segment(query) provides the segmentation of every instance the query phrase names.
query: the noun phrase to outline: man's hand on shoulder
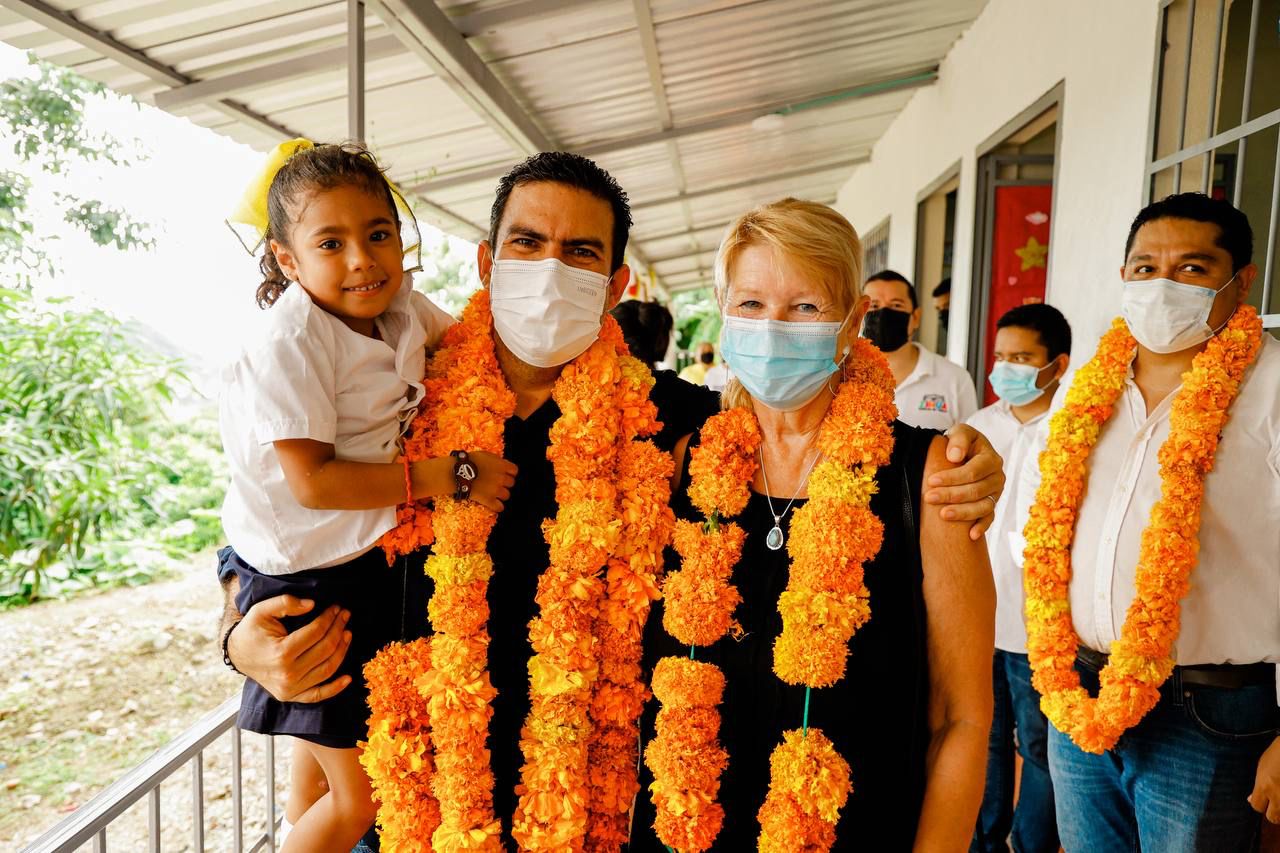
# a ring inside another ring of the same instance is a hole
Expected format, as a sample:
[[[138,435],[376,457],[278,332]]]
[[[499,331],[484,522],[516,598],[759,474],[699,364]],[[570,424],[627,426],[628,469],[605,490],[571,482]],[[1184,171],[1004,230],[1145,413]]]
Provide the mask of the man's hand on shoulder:
[[[1005,485],[1003,461],[985,436],[967,424],[958,424],[947,431],[947,460],[960,466],[931,475],[927,483],[928,490],[924,496],[927,503],[942,506],[942,517],[949,521],[971,521],[970,538],[977,541],[994,522],[994,510]]]

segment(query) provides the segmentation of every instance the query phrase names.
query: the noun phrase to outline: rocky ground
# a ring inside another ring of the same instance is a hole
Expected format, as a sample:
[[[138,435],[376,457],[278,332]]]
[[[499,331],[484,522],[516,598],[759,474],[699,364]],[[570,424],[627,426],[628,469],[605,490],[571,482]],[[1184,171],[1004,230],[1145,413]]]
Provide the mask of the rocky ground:
[[[217,648],[216,623],[221,604],[211,553],[197,557],[182,575],[143,587],[119,589],[65,602],[51,602],[0,613],[0,850],[19,850],[229,697],[238,694],[241,678],[224,667]],[[206,748],[204,759],[205,848],[212,851],[232,850],[231,747],[228,733]],[[192,769],[183,767],[161,789],[162,846],[165,851],[193,851]],[[257,838],[264,830],[267,805],[265,739],[247,733],[243,737],[243,777],[246,838]],[[109,850],[146,850],[147,814],[145,798],[114,823],[108,833]],[[277,746],[276,801],[282,806],[289,748],[283,742]]]

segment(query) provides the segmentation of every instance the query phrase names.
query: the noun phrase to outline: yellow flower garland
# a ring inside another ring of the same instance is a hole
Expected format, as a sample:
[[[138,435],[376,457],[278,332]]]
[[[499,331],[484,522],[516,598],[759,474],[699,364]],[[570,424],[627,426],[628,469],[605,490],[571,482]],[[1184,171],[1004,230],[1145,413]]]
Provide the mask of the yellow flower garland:
[[[893,449],[894,383],[884,356],[866,340],[856,339],[845,369],[844,379],[819,432],[819,449],[825,458],[809,477],[809,500],[794,516],[787,548],[792,560],[787,588],[778,602],[785,626],[774,647],[774,671],[783,681],[812,688],[833,685],[844,676],[849,640],[870,615],[862,565],[879,553],[884,527],[869,509],[877,467],[887,464]],[[691,451],[689,496],[708,519],[704,524],[678,523],[673,541],[684,562],[663,587],[667,605],[664,625],[679,641],[697,645],[713,643],[729,629],[738,594],[728,582],[740,556],[744,534],[738,526],[721,520],[739,514],[748,501],[760,436],[753,413],[735,408],[712,418],[702,430],[702,444]],[[718,742],[719,717],[715,710],[723,690],[723,675],[714,665],[666,657],[654,672],[654,690],[663,706],[658,715],[656,737],[645,753],[652,772],[658,838],[673,849],[695,853],[711,847],[724,816],[715,796],[727,757]],[[759,813],[762,829],[757,846],[760,851],[827,850],[835,843],[835,824],[850,792],[849,766],[819,729],[808,729],[806,718],[804,729],[785,732],[771,759],[770,791]]]
[[[1099,754],[1110,748],[1159,701],[1159,688],[1174,670],[1173,646],[1180,630],[1180,601],[1189,588],[1189,577],[1197,562],[1200,513],[1205,477],[1212,468],[1217,445],[1246,370],[1261,346],[1262,324],[1253,307],[1240,306],[1228,324],[1196,357],[1172,403],[1169,437],[1159,450],[1161,497],[1152,508],[1150,522],[1142,533],[1134,599],[1127,612],[1120,638],[1112,644],[1109,663],[1100,673],[1101,689],[1096,700],[1082,687],[1074,665],[1079,643],[1070,612],[1071,546],[1086,479],[1087,460],[1122,391],[1136,345],[1122,318],[1114,321],[1092,360],[1077,373],[1061,410],[1052,418],[1048,444],[1039,461],[1043,478],[1025,530],[1024,576],[1029,658],[1045,715],[1082,750]]]
[[[646,693],[639,677],[640,632],[656,593],[656,578],[670,530],[669,489],[671,459],[641,438],[660,429],[649,393],[654,380],[645,366],[628,355],[616,322],[607,317],[598,342],[564,370],[552,394],[563,411],[553,428],[550,456],[556,469],[558,516],[544,525],[553,561],[539,583],[540,615],[529,628],[535,655],[530,662],[532,711],[521,738],[526,757],[513,832],[525,849],[581,849],[617,851],[625,841],[629,807],[636,788],[637,721]],[[488,648],[486,587],[494,566],[485,548],[495,516],[475,503],[437,499],[433,516],[425,503],[400,508],[400,526],[383,540],[389,557],[436,542],[426,569],[437,585],[428,610],[435,633],[428,647],[388,646],[370,666],[372,725],[365,761],[379,799],[384,848],[390,851],[499,851],[501,823],[492,813],[492,774],[485,745],[494,692],[485,669]],[[445,455],[456,447],[502,453],[503,424],[514,413],[514,400],[495,359],[487,291],[479,291],[429,363],[424,403],[404,452],[410,460]],[[428,782],[438,801],[441,822],[429,840],[423,837],[430,815],[401,815],[397,810],[410,801],[426,802]],[[406,683],[427,701],[428,714],[419,713]],[[435,757],[421,752],[428,724]],[[406,681],[404,666],[422,670]]]

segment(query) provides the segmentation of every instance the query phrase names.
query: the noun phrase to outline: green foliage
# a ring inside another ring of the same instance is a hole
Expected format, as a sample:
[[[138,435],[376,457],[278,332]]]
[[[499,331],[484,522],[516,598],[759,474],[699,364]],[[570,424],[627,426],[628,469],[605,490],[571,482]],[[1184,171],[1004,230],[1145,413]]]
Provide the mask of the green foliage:
[[[155,239],[149,236],[149,226],[131,221],[122,211],[108,207],[98,200],[83,201],[71,195],[59,194],[59,199],[66,205],[64,220],[86,232],[96,245],[103,246],[113,245],[121,251],[133,247],[148,249],[155,248]]]
[[[163,408],[186,379],[172,365],[146,349],[116,320],[102,311],[59,311],[20,291],[0,290],[0,600],[25,601],[105,582],[136,582],[150,578],[156,563],[147,552],[175,551],[214,540],[216,523],[192,510],[208,509],[219,500],[216,452],[196,449],[212,444],[198,431],[164,424]],[[162,526],[159,542],[142,541],[148,526]]]
[[[44,190],[55,175],[73,184],[76,164],[101,161],[118,166],[131,166],[146,158],[109,135],[91,132],[85,125],[84,112],[90,99],[105,97],[103,85],[84,79],[70,70],[31,57],[30,61],[38,73],[32,77],[18,77],[0,81],[0,134],[27,171],[43,173],[50,177],[39,183]],[[36,233],[30,221],[32,181],[20,171],[0,170],[0,265],[19,286],[30,287],[33,277],[57,272],[50,245],[58,236]],[[49,193],[51,203],[61,209],[65,221],[85,232],[98,245],[126,249],[134,247],[147,249],[154,246],[149,225],[132,220],[125,211],[107,206],[101,201],[55,190]]]
[[[0,263],[26,271],[25,279],[32,272],[44,270],[52,274],[52,265],[45,254],[38,251],[28,243],[34,232],[34,228],[27,213],[31,182],[23,175],[17,172],[5,170],[0,172]]]
[[[0,126],[12,140],[12,149],[21,161],[37,163],[46,173],[61,173],[74,159],[103,160],[115,164],[128,164],[129,160],[118,141],[105,134],[91,134],[84,125],[84,111],[89,98],[103,95],[105,89],[101,84],[90,81],[65,68],[41,61],[31,54],[29,60],[39,73],[33,78],[21,77],[0,81]]]
[[[474,259],[460,255],[446,239],[423,253],[424,272],[415,280],[415,287],[424,292],[440,307],[455,317],[459,316],[469,298],[479,285]]]
[[[718,343],[722,321],[712,288],[703,288],[698,290],[686,291],[675,294],[673,298],[673,312],[676,318],[677,347],[686,351],[705,341]]]

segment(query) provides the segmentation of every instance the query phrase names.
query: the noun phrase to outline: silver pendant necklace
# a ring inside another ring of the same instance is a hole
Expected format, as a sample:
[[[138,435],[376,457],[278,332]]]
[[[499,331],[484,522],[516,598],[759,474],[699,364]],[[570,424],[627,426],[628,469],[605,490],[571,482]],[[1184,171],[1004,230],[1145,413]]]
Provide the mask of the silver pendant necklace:
[[[796,500],[796,495],[791,498],[781,514],[776,513],[772,503],[763,453],[763,441],[759,450],[762,476],[764,480],[766,500],[771,514],[774,520],[774,525],[769,531],[766,538],[766,546],[771,550],[776,551],[782,549],[785,543],[785,537],[781,527],[781,522]],[[803,487],[821,454],[820,449],[814,456],[799,483],[797,488]]]

